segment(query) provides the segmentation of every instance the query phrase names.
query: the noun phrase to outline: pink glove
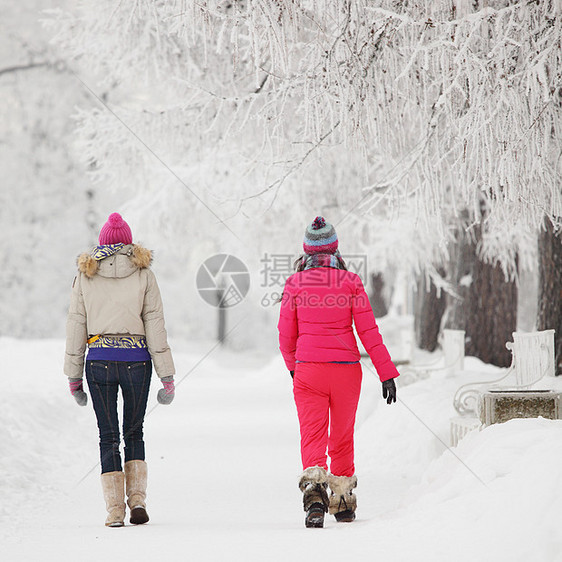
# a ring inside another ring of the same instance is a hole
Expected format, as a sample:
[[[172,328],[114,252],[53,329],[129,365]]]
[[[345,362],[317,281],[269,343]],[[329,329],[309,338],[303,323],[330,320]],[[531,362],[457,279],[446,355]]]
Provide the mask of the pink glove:
[[[173,400],[175,396],[174,376],[169,376],[161,379],[164,388],[163,388],[158,391],[157,398],[158,402],[164,405],[170,404]]]
[[[81,406],[87,406],[87,395],[83,389],[83,382],[82,378],[77,379],[69,378],[69,387],[71,395],[72,395],[77,403]]]

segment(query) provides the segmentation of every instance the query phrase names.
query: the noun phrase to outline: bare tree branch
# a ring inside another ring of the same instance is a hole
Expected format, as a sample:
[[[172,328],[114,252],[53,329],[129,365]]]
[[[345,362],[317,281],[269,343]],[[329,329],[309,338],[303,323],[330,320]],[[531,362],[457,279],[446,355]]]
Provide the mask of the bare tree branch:
[[[11,73],[28,70],[41,67],[50,66],[51,63],[45,62],[40,63],[32,63],[25,65],[17,65],[0,69],[0,76]]]
[[[339,121],[327,132],[299,159],[297,163],[293,166],[281,177],[276,180],[271,184],[257,193],[241,198],[241,202],[242,202],[259,197],[273,189],[276,189],[276,194],[274,200],[277,196],[279,189],[290,175],[297,171],[305,162],[308,158],[335,130],[340,125],[340,121]]]

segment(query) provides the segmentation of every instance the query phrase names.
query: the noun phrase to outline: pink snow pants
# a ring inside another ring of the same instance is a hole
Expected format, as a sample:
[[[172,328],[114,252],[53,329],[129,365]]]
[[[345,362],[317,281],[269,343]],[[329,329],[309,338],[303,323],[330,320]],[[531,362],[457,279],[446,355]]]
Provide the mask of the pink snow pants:
[[[331,473],[336,476],[351,476],[355,473],[354,460],[354,429],[356,412],[361,389],[362,373],[360,364],[312,363],[296,363],[293,385],[294,395],[300,425],[301,439],[301,453],[303,469],[314,466],[319,466],[328,470],[326,451],[331,459]]]

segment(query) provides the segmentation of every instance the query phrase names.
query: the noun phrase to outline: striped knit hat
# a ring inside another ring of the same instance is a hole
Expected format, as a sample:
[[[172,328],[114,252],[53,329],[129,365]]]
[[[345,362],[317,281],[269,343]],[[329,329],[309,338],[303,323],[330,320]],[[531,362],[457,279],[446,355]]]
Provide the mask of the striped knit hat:
[[[338,240],[336,232],[333,226],[329,223],[321,216],[317,216],[311,224],[306,228],[303,245],[305,254],[312,254],[323,253],[334,254],[338,248]]]
[[[99,245],[107,245],[121,243],[126,244],[132,244],[132,235],[130,227],[123,219],[119,213],[112,213],[101,229],[99,236]]]

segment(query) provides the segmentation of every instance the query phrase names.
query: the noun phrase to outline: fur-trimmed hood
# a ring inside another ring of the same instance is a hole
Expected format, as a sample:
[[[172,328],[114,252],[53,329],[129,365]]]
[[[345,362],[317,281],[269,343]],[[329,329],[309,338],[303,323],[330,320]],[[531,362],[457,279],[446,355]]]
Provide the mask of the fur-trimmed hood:
[[[92,278],[96,275],[112,278],[120,278],[127,277],[139,269],[149,268],[152,262],[153,257],[151,251],[137,244],[129,244],[116,249],[113,253],[108,252],[106,256],[101,252],[97,251],[100,247],[95,248],[93,252],[89,253],[82,253],[77,260],[78,270],[88,278]]]

